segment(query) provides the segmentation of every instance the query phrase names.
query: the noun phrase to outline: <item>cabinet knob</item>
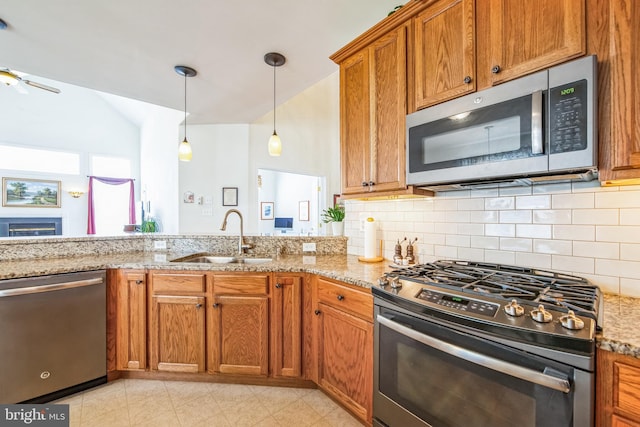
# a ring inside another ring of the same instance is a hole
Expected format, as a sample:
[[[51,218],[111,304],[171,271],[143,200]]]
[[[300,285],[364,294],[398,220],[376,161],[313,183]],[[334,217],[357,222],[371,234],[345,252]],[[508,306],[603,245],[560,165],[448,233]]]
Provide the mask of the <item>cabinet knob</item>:
[[[369,186],[369,183],[367,182],[362,182],[362,186],[365,187]]]
[[[337,299],[340,301],[344,300],[344,296],[342,295],[337,295]]]
[[[374,186],[375,184],[375,182],[371,181],[369,181],[368,185],[370,186]]]
[[[492,67],[491,72],[494,74],[496,74],[500,72],[501,70],[500,66],[498,65],[496,65]]]
[[[203,304],[199,303],[197,305],[196,303],[196,308],[199,309],[203,306],[201,305]]]
[[[212,304],[213,309],[214,308],[218,308],[219,307],[219,303],[216,303]]]
[[[319,315],[321,313],[320,310],[316,309],[314,312],[315,315]]]
[[[135,281],[136,285],[137,283],[138,285],[144,283],[142,282],[144,281],[139,279]]]
[[[470,76],[468,76],[464,77],[464,80],[463,80],[465,84],[470,84],[472,80]]]
[[[280,283],[276,283],[275,288],[280,289],[282,286]]]

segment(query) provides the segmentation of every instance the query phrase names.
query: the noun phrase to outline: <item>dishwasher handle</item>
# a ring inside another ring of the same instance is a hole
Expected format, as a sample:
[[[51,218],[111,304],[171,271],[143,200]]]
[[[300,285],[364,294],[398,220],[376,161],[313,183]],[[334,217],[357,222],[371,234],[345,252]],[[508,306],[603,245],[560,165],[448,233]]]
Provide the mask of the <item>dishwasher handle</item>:
[[[442,341],[414,330],[378,314],[377,319],[378,323],[387,327],[399,333],[431,347],[453,356],[498,372],[565,393],[569,393],[571,389],[568,379],[552,376],[485,355]]]
[[[90,279],[58,283],[50,284],[17,288],[0,290],[0,298],[5,297],[24,295],[48,292],[75,288],[94,285],[103,284],[103,278],[92,278]]]

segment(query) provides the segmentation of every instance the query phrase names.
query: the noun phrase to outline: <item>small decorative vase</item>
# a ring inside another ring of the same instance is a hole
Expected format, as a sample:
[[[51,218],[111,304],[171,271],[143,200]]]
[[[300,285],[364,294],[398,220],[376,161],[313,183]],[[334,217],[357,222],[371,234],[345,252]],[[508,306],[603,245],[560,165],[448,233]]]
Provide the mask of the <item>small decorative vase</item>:
[[[344,234],[344,222],[333,222],[331,223],[332,227],[333,235],[336,236],[343,236]]]

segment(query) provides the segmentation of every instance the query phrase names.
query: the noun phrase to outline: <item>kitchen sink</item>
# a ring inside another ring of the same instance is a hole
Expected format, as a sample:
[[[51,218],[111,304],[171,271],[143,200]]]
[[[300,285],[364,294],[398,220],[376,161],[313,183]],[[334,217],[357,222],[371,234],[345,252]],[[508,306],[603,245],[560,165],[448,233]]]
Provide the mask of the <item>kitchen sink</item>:
[[[208,255],[204,254],[195,254],[175,259],[170,262],[193,263],[203,263],[226,264],[258,264],[270,262],[274,259],[270,257],[253,257],[231,256]]]

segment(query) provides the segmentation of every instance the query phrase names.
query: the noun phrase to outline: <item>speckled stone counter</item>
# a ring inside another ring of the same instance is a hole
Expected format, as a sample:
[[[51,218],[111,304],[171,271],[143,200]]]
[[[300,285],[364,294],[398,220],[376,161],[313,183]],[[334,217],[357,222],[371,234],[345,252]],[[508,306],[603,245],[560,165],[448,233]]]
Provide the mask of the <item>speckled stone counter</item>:
[[[597,344],[599,348],[606,350],[638,358],[640,358],[640,298],[635,298],[615,295],[605,294],[603,311],[604,311],[603,331],[597,338]]]

